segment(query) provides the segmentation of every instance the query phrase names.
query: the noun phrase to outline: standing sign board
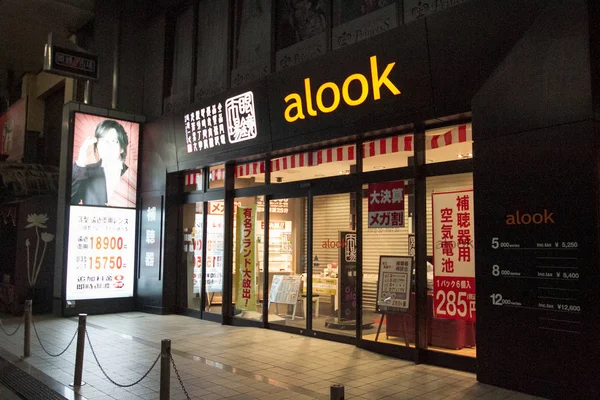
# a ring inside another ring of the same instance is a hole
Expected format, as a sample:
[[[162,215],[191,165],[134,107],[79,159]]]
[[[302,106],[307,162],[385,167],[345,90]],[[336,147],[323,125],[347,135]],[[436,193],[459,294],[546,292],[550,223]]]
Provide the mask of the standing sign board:
[[[434,263],[434,314],[436,318],[453,319],[471,321],[475,321],[475,250],[473,244],[474,233],[473,218],[473,190],[432,194],[433,221]]]
[[[133,296],[134,283],[136,228],[137,216],[136,208],[139,123],[82,113],[74,113],[71,193],[69,215],[66,300],[75,300],[117,298]],[[148,232],[147,241],[156,241],[156,233]],[[159,262],[154,257],[148,262]]]
[[[339,261],[340,259],[340,267],[338,283],[340,287],[338,291],[339,311],[340,320],[352,320],[356,319],[356,299],[357,277],[357,266],[356,261],[357,253],[356,232],[340,232],[340,242],[344,244],[340,248]]]
[[[408,311],[411,292],[412,269],[413,259],[409,256],[380,256],[379,265],[379,275],[377,291],[377,311],[384,313],[395,313]]]
[[[404,181],[394,181],[382,183],[369,184],[368,191],[368,228],[395,228],[404,227]]]

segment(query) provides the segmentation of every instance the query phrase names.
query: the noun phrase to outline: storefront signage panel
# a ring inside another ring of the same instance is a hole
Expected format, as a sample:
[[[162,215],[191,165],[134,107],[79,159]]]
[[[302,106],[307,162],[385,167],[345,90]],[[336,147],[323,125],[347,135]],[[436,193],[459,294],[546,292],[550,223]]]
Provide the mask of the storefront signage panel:
[[[182,115],[173,115],[178,162],[197,160],[203,160],[214,155],[270,143],[271,139],[266,85],[263,80],[262,83],[243,86],[204,100],[187,108]]]
[[[368,228],[395,228],[404,227],[404,181],[389,182],[374,184],[369,184],[368,189]]]
[[[342,320],[354,320],[356,317],[356,295],[357,273],[357,250],[356,233],[352,232],[340,232],[340,242],[344,243],[344,246],[340,247],[339,253],[340,269],[338,283],[340,285],[338,293],[339,309],[339,318]]]
[[[404,312],[408,310],[410,301],[413,263],[412,257],[402,256],[380,256],[379,265],[379,269],[377,299],[377,311],[389,313],[398,312]]]
[[[224,217],[220,215],[207,214],[207,221],[208,225],[207,230],[206,270],[206,292],[222,292],[223,286],[223,266],[224,244]]]
[[[597,398],[600,393],[597,365],[600,352],[596,345],[600,323],[597,317],[599,302],[597,283],[600,276],[597,266],[597,213],[589,207],[597,202],[597,176],[590,171],[596,171],[597,155],[586,151],[594,137],[591,125],[573,124],[568,126],[479,141],[475,169],[481,178],[474,180],[477,239],[477,308],[478,318],[477,335],[478,376],[487,383],[500,384],[504,382],[527,380],[530,390],[533,386],[540,396],[562,398]],[[498,154],[499,146],[513,150],[507,154]],[[482,323],[485,321],[504,321],[500,323]],[[484,177],[494,176],[494,182]],[[569,146],[556,146],[566,142]]]
[[[71,206],[69,227],[67,284],[66,295],[66,300],[99,299],[129,297],[133,296],[135,261],[135,243],[136,209],[111,209],[109,213],[105,208],[95,207]]]
[[[367,119],[376,123],[377,117],[394,115],[399,122],[428,108],[432,101],[424,23],[417,22],[409,27],[400,27],[318,58],[311,62],[302,64],[271,75],[268,79],[271,125],[275,142],[306,133],[344,126]]]
[[[256,210],[252,207],[238,207],[236,214],[236,243],[237,255],[236,286],[237,290],[236,303],[235,308],[241,310],[256,310],[256,249],[255,234]]]
[[[148,196],[143,199],[143,207],[141,216],[140,227],[141,239],[140,244],[141,266],[142,274],[149,275],[145,272],[157,271],[161,264],[162,230],[162,196]],[[154,276],[158,277],[158,273]]]
[[[474,233],[473,212],[473,190],[455,192],[433,193],[432,195],[434,274],[434,317],[442,319],[453,319],[471,321],[475,321],[475,250],[473,244]]]

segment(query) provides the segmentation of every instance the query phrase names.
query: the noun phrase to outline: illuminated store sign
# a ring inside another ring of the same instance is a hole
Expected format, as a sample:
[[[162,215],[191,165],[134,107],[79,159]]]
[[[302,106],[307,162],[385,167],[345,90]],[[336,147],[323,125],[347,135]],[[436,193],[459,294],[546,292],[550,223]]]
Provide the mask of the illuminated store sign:
[[[317,90],[314,99],[314,104],[316,104],[316,110],[313,104],[312,86],[310,78],[304,78],[304,100],[300,93],[290,93],[283,99],[287,105],[284,114],[286,122],[292,123],[300,119],[305,119],[307,114],[313,117],[318,115],[317,109],[323,113],[330,113],[336,110],[339,106],[342,99],[348,106],[358,106],[365,102],[369,94],[371,85],[372,90],[373,100],[377,100],[381,99],[381,90],[384,86],[395,96],[402,93],[390,79],[389,76],[395,65],[395,62],[389,63],[380,74],[376,56],[370,56],[370,76],[368,77],[359,73],[355,73],[348,76],[344,81],[341,89],[335,82],[324,82]],[[354,85],[360,85],[360,94],[353,98],[350,93],[350,85],[355,81]],[[330,96],[330,104],[326,105],[323,98],[328,91]]]
[[[256,113],[253,92],[249,91],[226,99],[224,106],[221,102],[201,108],[184,116],[186,146],[187,154],[226,145],[251,140],[257,137]]]
[[[79,113],[74,116],[73,139],[73,158],[69,220],[66,300],[119,298],[133,296],[135,262],[136,222],[136,199],[139,127],[138,123]],[[155,240],[154,232],[148,231],[146,237],[147,241]],[[146,256],[146,265],[155,259]]]

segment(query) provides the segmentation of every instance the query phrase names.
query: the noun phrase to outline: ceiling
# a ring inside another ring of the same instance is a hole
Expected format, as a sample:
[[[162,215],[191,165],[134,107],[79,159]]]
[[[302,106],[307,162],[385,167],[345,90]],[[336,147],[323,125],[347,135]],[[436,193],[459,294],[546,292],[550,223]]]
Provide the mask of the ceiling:
[[[28,72],[38,73],[43,66],[44,45],[50,31],[57,37],[66,38],[76,31],[93,18],[94,0],[0,0],[0,70],[11,70],[17,77]]]

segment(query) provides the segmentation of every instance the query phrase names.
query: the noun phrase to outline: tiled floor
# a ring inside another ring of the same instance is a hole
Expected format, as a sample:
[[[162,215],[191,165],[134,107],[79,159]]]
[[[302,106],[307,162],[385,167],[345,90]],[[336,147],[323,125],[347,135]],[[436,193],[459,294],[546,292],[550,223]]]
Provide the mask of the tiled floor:
[[[109,377],[119,384],[132,384],[147,371],[159,354],[161,339],[171,339],[173,358],[190,399],[328,399],[331,384],[344,384],[346,399],[509,399],[513,400],[530,399],[534,397],[478,383],[473,374],[424,365],[387,357],[348,345],[264,329],[233,327],[178,315],[159,316],[141,313],[124,313],[88,317],[87,327],[89,338],[101,365]],[[121,388],[108,381],[94,359],[89,343],[86,342],[83,381],[87,383],[76,391],[87,399],[141,399],[150,400],[159,398],[159,363],[140,383],[128,388]],[[32,333],[32,356],[24,361],[64,385],[73,381],[75,354],[75,342],[61,357],[50,357],[42,350],[34,333]],[[46,350],[53,354],[62,351],[70,341],[77,328],[77,319],[34,317],[35,325]],[[23,336],[21,332],[11,338],[0,333],[0,347],[16,356],[23,355]],[[173,370],[171,370],[171,399],[182,399],[186,398]],[[2,320],[9,329],[19,323],[17,318]]]

